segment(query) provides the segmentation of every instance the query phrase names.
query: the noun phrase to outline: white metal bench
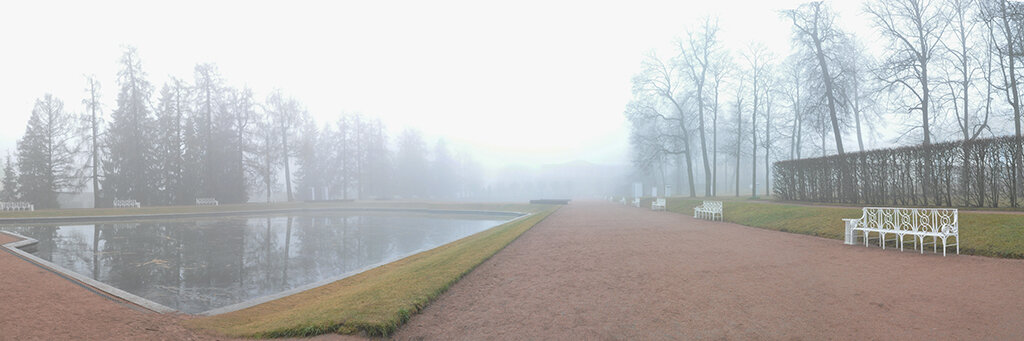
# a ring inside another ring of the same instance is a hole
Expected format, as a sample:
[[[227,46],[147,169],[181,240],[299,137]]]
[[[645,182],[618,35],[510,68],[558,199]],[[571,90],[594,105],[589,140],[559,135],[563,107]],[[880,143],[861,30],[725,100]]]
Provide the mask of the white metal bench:
[[[34,211],[34,205],[28,202],[0,202],[0,211]]]
[[[640,198],[634,198],[632,202],[632,206],[637,208],[641,207]]]
[[[723,218],[722,201],[703,201],[701,206],[694,207],[694,218],[699,218],[715,220],[722,220]]]
[[[141,206],[139,202],[135,200],[131,199],[113,199],[113,208],[140,208]]]
[[[196,198],[196,205],[199,206],[218,206],[219,202],[214,198]]]
[[[666,209],[666,199],[664,198],[658,198],[654,200],[653,200],[651,205],[651,209],[656,211],[660,210],[661,211],[665,211]]]
[[[855,219],[842,219],[845,223],[845,244],[852,245],[857,243],[858,232],[863,235],[865,246],[868,246],[870,233],[877,233],[879,244],[884,250],[887,235],[893,235],[899,244],[902,252],[904,245],[904,236],[912,237],[915,250],[919,245],[923,254],[926,237],[932,237],[933,252],[937,252],[937,240],[941,239],[943,246],[943,255],[946,256],[946,247],[955,246],[958,254],[960,241],[958,231],[958,210],[947,208],[898,208],[864,207],[862,211],[862,217]],[[956,244],[947,244],[950,237],[956,238]]]

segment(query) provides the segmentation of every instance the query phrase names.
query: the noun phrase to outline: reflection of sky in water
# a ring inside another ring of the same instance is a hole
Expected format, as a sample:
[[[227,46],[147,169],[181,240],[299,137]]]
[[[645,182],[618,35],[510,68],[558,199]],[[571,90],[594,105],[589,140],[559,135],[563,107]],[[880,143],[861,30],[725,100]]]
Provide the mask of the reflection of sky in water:
[[[0,226],[5,229],[39,240],[35,255],[71,270],[180,311],[196,313],[241,302],[341,275],[374,264],[395,260],[421,250],[436,247],[500,224],[502,217],[470,219],[436,215],[365,215],[320,214],[298,216],[207,218],[203,219],[76,225]]]

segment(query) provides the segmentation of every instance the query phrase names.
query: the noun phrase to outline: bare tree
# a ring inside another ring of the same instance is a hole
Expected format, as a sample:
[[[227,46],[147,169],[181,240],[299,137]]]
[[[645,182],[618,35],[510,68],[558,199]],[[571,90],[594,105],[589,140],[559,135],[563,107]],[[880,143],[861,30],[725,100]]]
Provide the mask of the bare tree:
[[[698,133],[700,142],[705,179],[705,196],[712,196],[712,172],[707,150],[705,122],[706,112],[705,108],[706,104],[705,89],[708,78],[709,70],[713,68],[714,59],[717,55],[718,43],[717,36],[718,28],[717,19],[705,18],[704,22],[697,32],[690,32],[686,41],[679,41],[678,46],[681,56],[688,71],[687,74],[696,88]]]
[[[718,174],[718,164],[717,160],[718,152],[718,130],[720,102],[720,93],[722,85],[726,78],[732,66],[727,54],[721,52],[716,59],[711,71],[713,84],[712,87],[713,94],[712,111],[712,156],[713,160],[712,165],[712,196],[717,196],[718,182],[717,176]]]
[[[98,208],[100,204],[99,166],[100,158],[100,130],[103,123],[100,113],[99,91],[100,85],[93,75],[85,77],[87,83],[86,90],[88,93],[87,97],[82,101],[89,113],[85,126],[88,130],[90,138],[89,145],[89,152],[90,156],[89,167],[91,171],[91,179],[93,195],[93,207]]]
[[[682,149],[677,151],[686,155],[685,162],[690,196],[694,198],[695,194],[692,165],[692,154],[690,146],[690,132],[687,124],[688,120],[686,116],[688,110],[683,106],[681,98],[677,97],[681,87],[679,71],[677,67],[661,60],[653,52],[644,57],[641,73],[633,78],[633,88],[634,96],[651,96],[659,99],[671,105],[678,117],[674,118],[661,114],[658,115],[661,120],[669,120],[677,124],[676,130],[678,134]]]
[[[794,43],[804,47],[813,58],[816,63],[816,72],[820,75],[824,89],[824,95],[826,100],[837,151],[840,155],[844,154],[842,138],[837,109],[838,101],[835,81],[838,77],[834,66],[835,60],[836,46],[841,45],[846,38],[844,33],[834,24],[835,17],[830,8],[820,1],[800,5],[796,9],[784,11],[783,14],[790,18],[794,27]]]
[[[1010,196],[1011,206],[1018,207],[1018,192],[1022,158],[1021,139],[1022,135],[1021,126],[1021,103],[1018,86],[1018,75],[1016,59],[1024,55],[1024,23],[1019,19],[1024,13],[1024,4],[1003,0],[984,0],[979,2],[979,9],[980,15],[987,28],[991,49],[994,49],[999,61],[999,68],[1002,80],[1000,88],[1004,93],[1007,101],[1013,111],[1015,146],[1011,168],[1013,174],[1011,183]]]
[[[888,56],[880,69],[880,75],[886,82],[884,87],[891,90],[904,90],[911,95],[912,99],[908,109],[910,113],[916,111],[921,112],[921,126],[924,146],[931,143],[930,111],[931,103],[931,82],[929,68],[941,45],[943,32],[947,25],[935,1],[923,0],[881,0],[865,4],[865,9],[880,32],[889,39]]]
[[[745,91],[745,77],[741,75],[737,81],[734,107],[735,115],[734,121],[735,125],[735,167],[735,196],[739,198],[740,192],[740,173],[742,150],[743,132],[742,128],[743,124],[744,99]]]
[[[764,171],[764,195],[771,195],[770,188],[771,164],[770,162],[771,154],[774,143],[772,131],[775,127],[776,122],[773,118],[773,105],[775,101],[777,77],[774,76],[773,71],[769,66],[765,79],[763,92],[764,100],[764,114],[765,118],[763,143],[765,168]],[[756,165],[756,160],[753,161]]]
[[[943,39],[942,43],[946,50],[952,68],[958,78],[949,75],[944,83],[948,88],[953,111],[956,117],[959,131],[966,142],[975,139],[987,128],[988,120],[988,115],[979,123],[972,123],[970,115],[972,109],[970,103],[970,96],[972,85],[980,68],[979,58],[974,54],[975,48],[975,30],[977,22],[974,18],[974,10],[978,9],[974,0],[946,0],[946,10],[944,16],[951,26],[952,41]]]
[[[876,92],[869,77],[871,71],[874,67],[874,60],[856,40],[851,38],[842,48],[844,52],[841,64],[843,72],[841,97],[847,112],[852,114],[855,128],[859,151],[865,151],[862,126],[869,125],[873,127],[871,118],[877,117],[874,110]]]
[[[782,81],[779,84],[780,92],[788,99],[790,112],[791,131],[789,136],[790,140],[790,159],[800,159],[803,128],[803,120],[805,116],[802,105],[806,92],[802,91],[805,84],[804,80],[806,67],[800,61],[797,55],[792,55],[784,64],[784,72]]]
[[[298,101],[292,98],[285,98],[283,94],[279,91],[275,91],[268,97],[266,105],[270,115],[273,119],[274,124],[280,139],[282,160],[285,171],[285,184],[288,202],[294,201],[294,196],[292,190],[292,185],[290,163],[290,156],[293,152],[289,147],[289,138],[294,134],[294,130],[301,126],[302,118],[305,113]]]
[[[752,196],[757,198],[757,150],[758,146],[757,125],[758,112],[766,85],[770,78],[768,64],[772,58],[766,47],[761,44],[753,44],[748,47],[748,51],[744,55],[750,69],[748,70],[751,77],[752,95],[751,131],[752,151]]]
[[[929,109],[932,103],[929,68],[941,46],[943,32],[948,23],[942,16],[937,2],[928,0],[883,0],[866,4],[865,10],[872,18],[874,24],[890,42],[888,47],[889,55],[880,69],[880,75],[885,82],[884,88],[909,93],[911,100],[908,104],[908,112],[920,111],[921,115],[921,128],[923,136],[923,145],[929,145],[931,141],[930,113]],[[924,203],[927,205],[932,176],[931,162],[925,162],[925,173],[922,188]]]

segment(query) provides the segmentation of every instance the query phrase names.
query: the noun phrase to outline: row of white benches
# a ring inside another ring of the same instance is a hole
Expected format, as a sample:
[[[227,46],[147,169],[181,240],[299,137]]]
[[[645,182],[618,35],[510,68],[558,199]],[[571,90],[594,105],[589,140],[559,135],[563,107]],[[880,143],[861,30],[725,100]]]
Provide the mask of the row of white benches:
[[[882,207],[862,207],[862,217],[853,219],[842,219],[845,224],[845,244],[852,245],[860,243],[859,238],[863,240],[864,245],[868,247],[870,239],[877,239],[880,247],[885,248],[887,243],[891,241],[897,243],[902,251],[907,243],[912,243],[914,248],[922,253],[927,245],[931,245],[936,254],[940,240],[943,247],[943,255],[945,256],[949,247],[955,247],[958,255],[960,242],[958,220],[958,209],[950,208],[904,208]],[[694,208],[694,217],[715,220],[722,220],[722,201],[703,201],[701,205]],[[652,210],[665,210],[665,198],[656,198],[652,203]],[[640,198],[634,198],[632,203],[633,207],[640,207]],[[619,201],[625,205],[627,199],[623,198]],[[875,237],[871,238],[872,233]]]
[[[703,201],[702,205],[694,208],[694,217],[715,220],[722,220],[722,201]],[[654,198],[651,203],[651,209],[657,211],[663,211],[667,209],[666,200],[665,198]],[[634,198],[631,205],[638,208],[641,207],[640,198]],[[620,203],[625,204],[627,199],[624,196],[620,201]]]
[[[141,207],[140,203],[136,200],[130,199],[115,199],[113,202],[113,208],[139,208]],[[219,206],[219,202],[214,198],[197,198],[195,202],[197,206]]]
[[[28,202],[0,202],[0,211],[34,211],[34,205]]]

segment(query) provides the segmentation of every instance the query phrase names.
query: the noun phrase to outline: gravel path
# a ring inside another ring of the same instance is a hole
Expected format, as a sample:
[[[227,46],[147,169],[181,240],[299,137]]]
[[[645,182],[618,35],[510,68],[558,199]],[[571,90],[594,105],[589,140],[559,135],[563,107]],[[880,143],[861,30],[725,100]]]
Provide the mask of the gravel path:
[[[397,332],[395,339],[930,339],[1020,339],[1024,331],[1024,261],[965,256],[944,256],[844,245],[839,241],[693,219],[685,215],[630,208],[614,204],[574,202],[556,212],[471,273]]]
[[[42,268],[19,258],[4,250],[0,250],[0,340],[196,340],[215,339],[204,335],[198,335],[184,328],[178,323],[183,317],[179,315],[163,315],[151,312],[127,303],[112,300],[89,291]],[[17,240],[13,237],[0,233],[0,245]]]

